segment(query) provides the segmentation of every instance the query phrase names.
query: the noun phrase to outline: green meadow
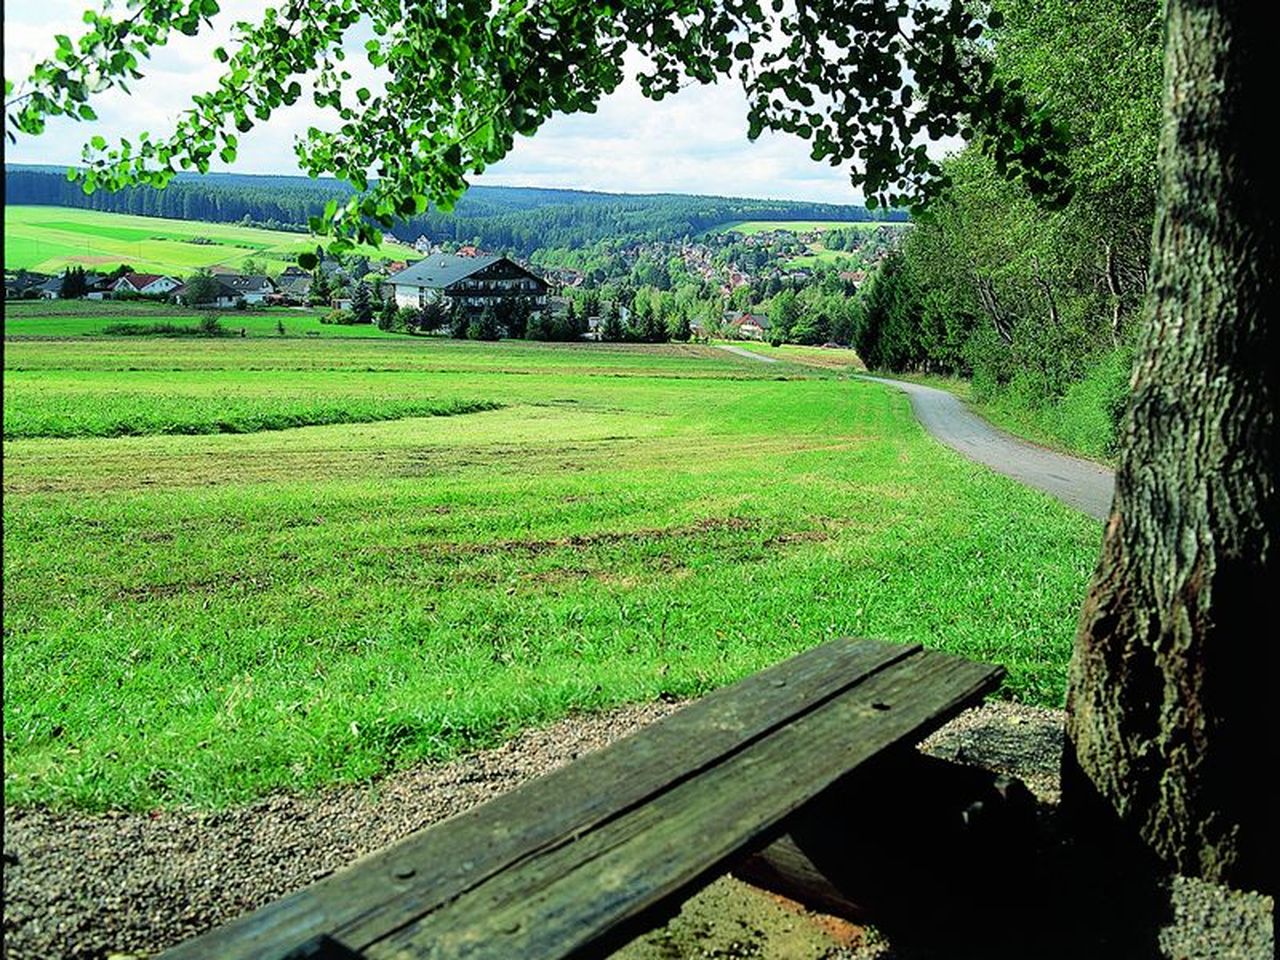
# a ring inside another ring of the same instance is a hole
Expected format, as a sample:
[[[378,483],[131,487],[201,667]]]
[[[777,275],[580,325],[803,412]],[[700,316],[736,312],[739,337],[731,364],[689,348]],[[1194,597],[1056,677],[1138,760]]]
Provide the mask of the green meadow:
[[[62,207],[17,205],[4,208],[4,266],[7,271],[22,269],[54,274],[70,266],[111,269],[124,262],[139,271],[185,276],[200,268],[219,266],[238,268],[247,258],[255,259],[273,273],[296,261],[296,254],[315,250],[316,239],[305,234],[273,231],[236,225],[136,216]],[[361,247],[357,251],[371,257],[400,258],[414,255],[412,249],[388,240],[381,248]]]
[[[424,338],[340,339],[259,337],[203,340],[99,337],[9,341],[5,355],[4,486],[5,802],[86,808],[225,807],[277,790],[310,790],[495,743],[526,726],[629,702],[696,695],[838,635],[863,635],[924,644],[1009,667],[1004,695],[1042,705],[1060,703],[1076,615],[1100,543],[1099,525],[945,450],[920,431],[901,393],[803,362],[819,351],[767,365],[710,347],[458,342]]]

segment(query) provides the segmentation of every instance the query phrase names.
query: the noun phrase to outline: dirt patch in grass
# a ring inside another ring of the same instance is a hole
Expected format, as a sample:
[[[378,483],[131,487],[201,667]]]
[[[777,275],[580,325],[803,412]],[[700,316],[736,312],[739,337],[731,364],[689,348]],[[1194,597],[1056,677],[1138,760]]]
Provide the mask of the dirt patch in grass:
[[[380,552],[410,552],[433,559],[481,557],[516,553],[524,555],[537,555],[564,549],[589,549],[605,546],[695,538],[718,532],[739,532],[759,529],[761,524],[759,520],[737,517],[707,518],[685,526],[662,528],[644,528],[633,531],[610,531],[557,538],[537,539],[510,539],[481,543],[431,542],[414,545],[409,547],[379,548]]]

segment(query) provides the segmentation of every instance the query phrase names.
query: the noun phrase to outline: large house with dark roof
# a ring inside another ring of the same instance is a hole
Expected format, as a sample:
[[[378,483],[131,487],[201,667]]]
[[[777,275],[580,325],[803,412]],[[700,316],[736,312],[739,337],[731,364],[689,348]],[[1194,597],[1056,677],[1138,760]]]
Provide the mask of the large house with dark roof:
[[[276,284],[266,275],[248,275],[232,274],[218,278],[225,284],[233,289],[244,299],[247,304],[261,304],[270,296],[277,292]]]
[[[505,257],[493,255],[465,256],[433,254],[388,278],[399,306],[417,307],[443,300],[474,314],[500,301],[519,298],[526,300],[533,311],[546,307],[548,286],[543,279]]]

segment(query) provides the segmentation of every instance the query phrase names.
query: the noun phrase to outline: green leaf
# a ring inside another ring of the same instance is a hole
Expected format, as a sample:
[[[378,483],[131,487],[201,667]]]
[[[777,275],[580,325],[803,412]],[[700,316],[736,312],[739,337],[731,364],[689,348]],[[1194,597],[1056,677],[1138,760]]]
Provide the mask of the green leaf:
[[[315,254],[305,252],[299,254],[297,258],[298,265],[305,270],[310,270],[315,268],[318,264],[319,260]]]
[[[93,121],[97,119],[97,113],[87,104],[81,104],[78,109],[78,113],[81,119],[89,121]]]

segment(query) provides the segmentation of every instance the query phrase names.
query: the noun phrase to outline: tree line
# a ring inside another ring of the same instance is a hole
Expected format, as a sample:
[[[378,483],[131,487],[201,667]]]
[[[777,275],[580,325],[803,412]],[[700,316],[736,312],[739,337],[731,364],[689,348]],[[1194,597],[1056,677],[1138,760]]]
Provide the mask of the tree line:
[[[993,32],[997,74],[1021,79],[1025,91],[1067,128],[1071,200],[1059,209],[1046,208],[1019,183],[1001,175],[989,153],[976,143],[943,164],[951,185],[913,225],[900,249],[872,276],[860,296],[853,340],[863,358],[872,368],[948,373],[972,377],[974,398],[1028,414],[1061,439],[1094,454],[1114,454],[1119,420],[1127,394],[1134,336],[1144,297],[1157,184],[1156,149],[1160,112],[1162,21],[1154,0],[1089,0],[1079,3],[1005,1],[1003,26]]]
[[[606,238],[630,242],[679,239],[737,220],[762,219],[821,220],[857,222],[885,219],[907,220],[905,213],[877,214],[857,206],[801,202],[676,195],[627,195],[533,188],[473,186],[449,213],[431,207],[424,214],[400,220],[390,233],[408,243],[423,234],[434,242],[476,243],[486,249],[528,257],[535,249],[589,245]],[[70,182],[61,168],[29,166],[6,167],[6,203],[76,207],[107,212],[213,222],[237,222],[273,229],[305,231],[310,217],[320,215],[329,199],[347,200],[353,188],[338,181],[297,177],[224,174],[179,175],[163,191],[145,185],[85,194],[79,184]]]

